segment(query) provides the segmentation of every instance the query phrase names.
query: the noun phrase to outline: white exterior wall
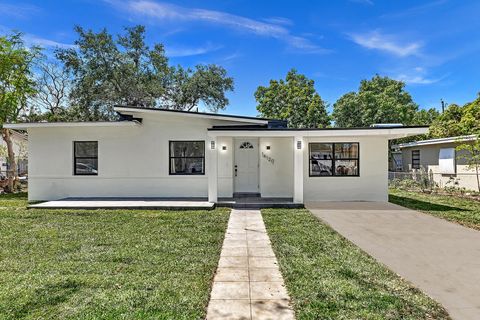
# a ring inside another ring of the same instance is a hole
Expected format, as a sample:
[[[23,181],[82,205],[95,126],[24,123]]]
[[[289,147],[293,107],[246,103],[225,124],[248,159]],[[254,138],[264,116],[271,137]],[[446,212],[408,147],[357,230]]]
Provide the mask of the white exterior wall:
[[[456,142],[454,143],[447,143],[417,146],[402,148],[403,166],[404,171],[408,172],[412,172],[412,158],[411,156],[412,150],[420,150],[420,166],[427,172],[433,176],[433,180],[442,188],[448,186],[462,188],[469,190],[477,191],[478,189],[476,173],[473,168],[469,168],[462,156],[467,152],[463,151],[456,151],[456,174],[444,174],[440,171],[439,160],[439,153],[441,148],[456,148],[461,144]],[[458,184],[452,184],[454,180]]]
[[[29,128],[30,149],[29,154],[29,200],[49,200],[70,197],[207,197],[208,187],[208,168],[210,141],[207,135],[207,128],[215,125],[236,124],[235,122],[195,118],[186,118],[161,114],[145,117],[141,125],[129,127],[75,127]],[[169,140],[205,140],[205,175],[169,175]],[[98,141],[98,176],[73,176],[73,141]],[[232,196],[231,139],[227,138],[217,141],[217,149],[223,144],[227,144],[227,151],[218,153],[219,196]]]
[[[388,201],[388,148],[387,137],[376,136],[374,137],[367,137],[317,138],[311,137],[305,138],[305,144],[303,148],[304,160],[304,201]],[[359,159],[360,175],[357,177],[337,177],[333,176],[309,177],[309,149],[308,144],[311,142],[323,142],[327,143],[336,142],[358,142],[359,146],[360,160]]]
[[[260,138],[259,144],[260,184],[260,192],[263,197],[280,197],[293,198],[293,138],[282,138],[266,137],[264,138]],[[270,146],[270,150],[266,150],[266,146]]]

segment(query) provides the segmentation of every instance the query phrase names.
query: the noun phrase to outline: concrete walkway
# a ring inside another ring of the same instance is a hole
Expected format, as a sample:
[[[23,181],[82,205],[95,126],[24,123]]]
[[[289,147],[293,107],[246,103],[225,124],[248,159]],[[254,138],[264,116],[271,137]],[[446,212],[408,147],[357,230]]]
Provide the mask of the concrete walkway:
[[[231,213],[218,267],[214,281],[207,313],[207,320],[226,319],[232,320],[239,319],[265,320],[270,319],[281,320],[294,319],[294,314],[289,303],[289,298],[270,243],[261,214],[259,210],[234,210]]]
[[[368,253],[443,305],[454,319],[480,319],[480,232],[475,230],[463,227],[445,220],[388,203],[348,202],[326,203],[306,203],[306,206],[311,212]]]

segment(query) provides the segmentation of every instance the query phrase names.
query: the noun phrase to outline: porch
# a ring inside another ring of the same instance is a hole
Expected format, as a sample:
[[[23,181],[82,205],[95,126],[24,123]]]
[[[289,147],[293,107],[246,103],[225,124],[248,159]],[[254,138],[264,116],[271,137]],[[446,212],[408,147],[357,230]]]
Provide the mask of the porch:
[[[210,210],[216,207],[241,208],[303,208],[303,204],[294,203],[292,198],[245,197],[225,198],[219,198],[217,203],[208,202],[208,198],[128,198],[96,197],[82,198],[67,198],[31,204],[27,207],[30,209],[125,209],[148,210]]]

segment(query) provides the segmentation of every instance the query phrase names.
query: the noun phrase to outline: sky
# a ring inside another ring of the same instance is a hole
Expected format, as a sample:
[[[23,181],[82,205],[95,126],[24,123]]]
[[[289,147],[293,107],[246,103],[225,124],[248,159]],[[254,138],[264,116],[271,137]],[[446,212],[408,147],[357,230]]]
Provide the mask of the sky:
[[[26,43],[40,45],[51,51],[56,47],[73,47],[77,37],[72,28],[76,25],[97,31],[105,27],[113,34],[120,34],[124,27],[142,24],[147,28],[147,44],[164,43],[171,64],[189,66],[214,63],[223,66],[235,80],[235,91],[228,93],[230,104],[224,112],[252,116],[257,114],[254,93],[258,85],[268,85],[269,79],[281,79],[292,68],[314,80],[317,91],[328,104],[330,109],[334,102],[345,93],[357,90],[361,80],[370,78],[377,74],[404,81],[406,88],[420,108],[440,108],[440,98],[447,103],[463,104],[475,99],[480,88],[480,1],[472,0],[391,1],[363,0],[310,1],[306,0],[286,1],[260,1],[232,0],[216,1],[98,0],[32,1],[24,0],[6,1],[0,0],[0,35],[13,29],[23,31]]]

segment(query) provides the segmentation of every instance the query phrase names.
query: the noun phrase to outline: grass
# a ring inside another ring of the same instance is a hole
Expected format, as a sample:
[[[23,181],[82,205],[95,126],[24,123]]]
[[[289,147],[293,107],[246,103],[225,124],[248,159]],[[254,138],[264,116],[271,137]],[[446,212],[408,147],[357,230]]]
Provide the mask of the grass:
[[[316,218],[308,210],[292,209],[270,209],[261,211],[289,293],[298,319],[428,319],[449,319],[447,312],[437,303],[392,272]]]
[[[217,265],[228,217],[229,210],[197,211],[143,211],[107,210],[26,210],[26,194],[0,196],[0,319],[201,319],[205,317],[212,279]]]
[[[389,197],[389,201],[396,204],[409,208],[420,211],[461,224],[465,226],[480,230],[480,202],[475,200],[451,196],[439,195],[405,191],[397,189],[390,189]]]

